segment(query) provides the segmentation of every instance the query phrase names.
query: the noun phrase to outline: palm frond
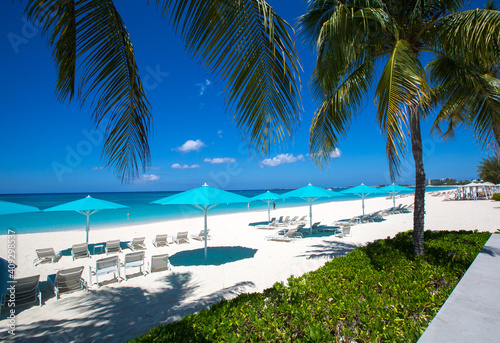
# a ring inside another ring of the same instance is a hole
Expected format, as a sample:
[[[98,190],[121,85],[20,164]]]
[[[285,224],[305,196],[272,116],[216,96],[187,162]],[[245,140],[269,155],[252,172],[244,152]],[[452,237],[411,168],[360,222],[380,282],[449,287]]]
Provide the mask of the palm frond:
[[[465,53],[475,52],[469,55],[477,59],[485,61],[486,64],[494,64],[498,63],[500,52],[500,12],[498,11],[483,9],[476,9],[467,11],[452,13],[438,20],[435,24],[433,38],[431,42],[437,49],[453,56],[462,55]]]
[[[391,55],[385,66],[378,84],[375,95],[378,103],[377,114],[381,129],[386,132],[386,150],[389,160],[390,173],[392,178],[399,175],[400,171],[400,163],[401,157],[405,155],[406,142],[406,138],[405,128],[408,132],[408,117],[407,110],[409,106],[418,106],[429,101],[429,89],[424,70],[408,42],[401,40],[396,42]]]
[[[327,95],[325,95],[322,103],[315,113],[310,130],[310,150],[313,160],[320,166],[327,163],[330,159],[330,152],[338,146],[340,140],[345,137],[352,120],[356,115],[360,107],[362,100],[369,88],[373,80],[375,69],[375,63],[369,61],[357,66],[353,66],[353,70],[345,78],[340,84]],[[323,68],[318,66],[317,69]]]
[[[475,137],[479,144],[486,148],[493,143],[500,144],[500,138],[498,134],[500,127],[500,80],[493,74],[488,66],[480,66],[467,63],[467,56],[460,56],[454,57],[441,55],[432,60],[428,66],[432,81],[436,84],[438,99],[443,105],[433,125],[434,129],[444,122],[448,122],[448,128],[444,135],[451,136],[455,128],[462,124],[472,128]]]
[[[209,1],[197,0],[156,0],[155,5],[163,17],[170,19],[186,41],[188,50],[192,55],[201,60],[205,68],[220,81],[224,81],[226,85],[224,90],[229,109],[239,130],[257,152],[265,154],[269,153],[295,131],[298,125],[301,104],[299,88],[299,57],[290,34],[291,28],[284,20],[274,13],[273,9],[263,0],[230,1],[218,0]]]
[[[140,166],[144,169],[150,162],[149,138],[151,121],[150,107],[142,87],[131,41],[125,25],[111,0],[46,1],[42,0],[30,0],[27,5],[26,10],[30,19],[42,26],[44,32],[50,35],[50,42],[58,69],[57,93],[61,100],[72,99],[76,91],[78,100],[83,107],[88,99],[92,99],[91,103],[93,122],[96,127],[102,124],[106,124],[106,136],[103,153],[106,165],[112,167],[123,180],[131,179],[137,176]],[[76,76],[80,76],[80,81],[76,90]],[[76,69],[81,69],[81,75],[76,75]]]

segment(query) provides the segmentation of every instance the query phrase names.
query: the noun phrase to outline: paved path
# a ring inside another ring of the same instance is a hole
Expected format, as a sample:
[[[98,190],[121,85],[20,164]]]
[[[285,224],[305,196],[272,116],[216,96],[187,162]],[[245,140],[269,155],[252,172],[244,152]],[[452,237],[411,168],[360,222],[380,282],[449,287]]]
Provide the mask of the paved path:
[[[442,307],[417,343],[454,342],[500,342],[500,234],[493,234],[490,238]]]

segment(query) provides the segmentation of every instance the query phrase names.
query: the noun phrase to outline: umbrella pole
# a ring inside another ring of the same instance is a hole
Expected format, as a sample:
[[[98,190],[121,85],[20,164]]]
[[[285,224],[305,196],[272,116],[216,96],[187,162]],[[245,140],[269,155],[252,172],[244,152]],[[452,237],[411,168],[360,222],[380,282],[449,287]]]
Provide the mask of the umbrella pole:
[[[268,225],[270,222],[270,202],[268,202]]]
[[[395,207],[395,193],[394,191],[392,195],[393,199],[393,210]]]
[[[86,242],[88,245],[89,237],[89,221],[90,213],[87,212],[86,215],[87,219],[86,220]]]
[[[363,217],[365,215],[365,211],[364,200],[364,196],[362,196],[362,209]]]
[[[206,260],[207,258],[207,215],[208,209],[206,206],[204,209],[204,230],[205,240],[204,238],[205,247],[204,254]]]
[[[309,200],[310,210],[310,229],[309,229],[311,236],[312,234],[312,200]]]

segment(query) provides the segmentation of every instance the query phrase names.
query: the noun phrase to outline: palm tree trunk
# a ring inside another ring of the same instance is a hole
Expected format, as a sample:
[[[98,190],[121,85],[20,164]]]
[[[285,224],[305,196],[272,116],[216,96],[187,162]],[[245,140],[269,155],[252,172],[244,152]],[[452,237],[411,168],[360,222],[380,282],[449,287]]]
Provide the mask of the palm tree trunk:
[[[421,134],[420,125],[419,108],[418,104],[415,104],[409,107],[409,114],[412,150],[415,166],[415,187],[414,210],[414,216],[413,220],[414,230],[414,252],[416,256],[420,255],[424,255],[424,225],[425,203],[424,197],[425,195],[425,175],[423,163],[423,152]]]

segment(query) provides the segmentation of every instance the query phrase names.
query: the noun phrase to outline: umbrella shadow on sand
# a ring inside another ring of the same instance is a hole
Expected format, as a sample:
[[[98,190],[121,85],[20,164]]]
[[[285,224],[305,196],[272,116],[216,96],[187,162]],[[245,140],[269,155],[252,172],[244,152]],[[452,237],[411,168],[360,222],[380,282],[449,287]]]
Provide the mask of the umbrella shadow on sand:
[[[172,266],[194,266],[211,265],[215,266],[250,258],[253,258],[257,251],[258,250],[240,246],[221,246],[217,247],[208,247],[209,254],[207,258],[204,257],[204,249],[198,249],[183,251],[177,253],[169,257],[169,260]]]

